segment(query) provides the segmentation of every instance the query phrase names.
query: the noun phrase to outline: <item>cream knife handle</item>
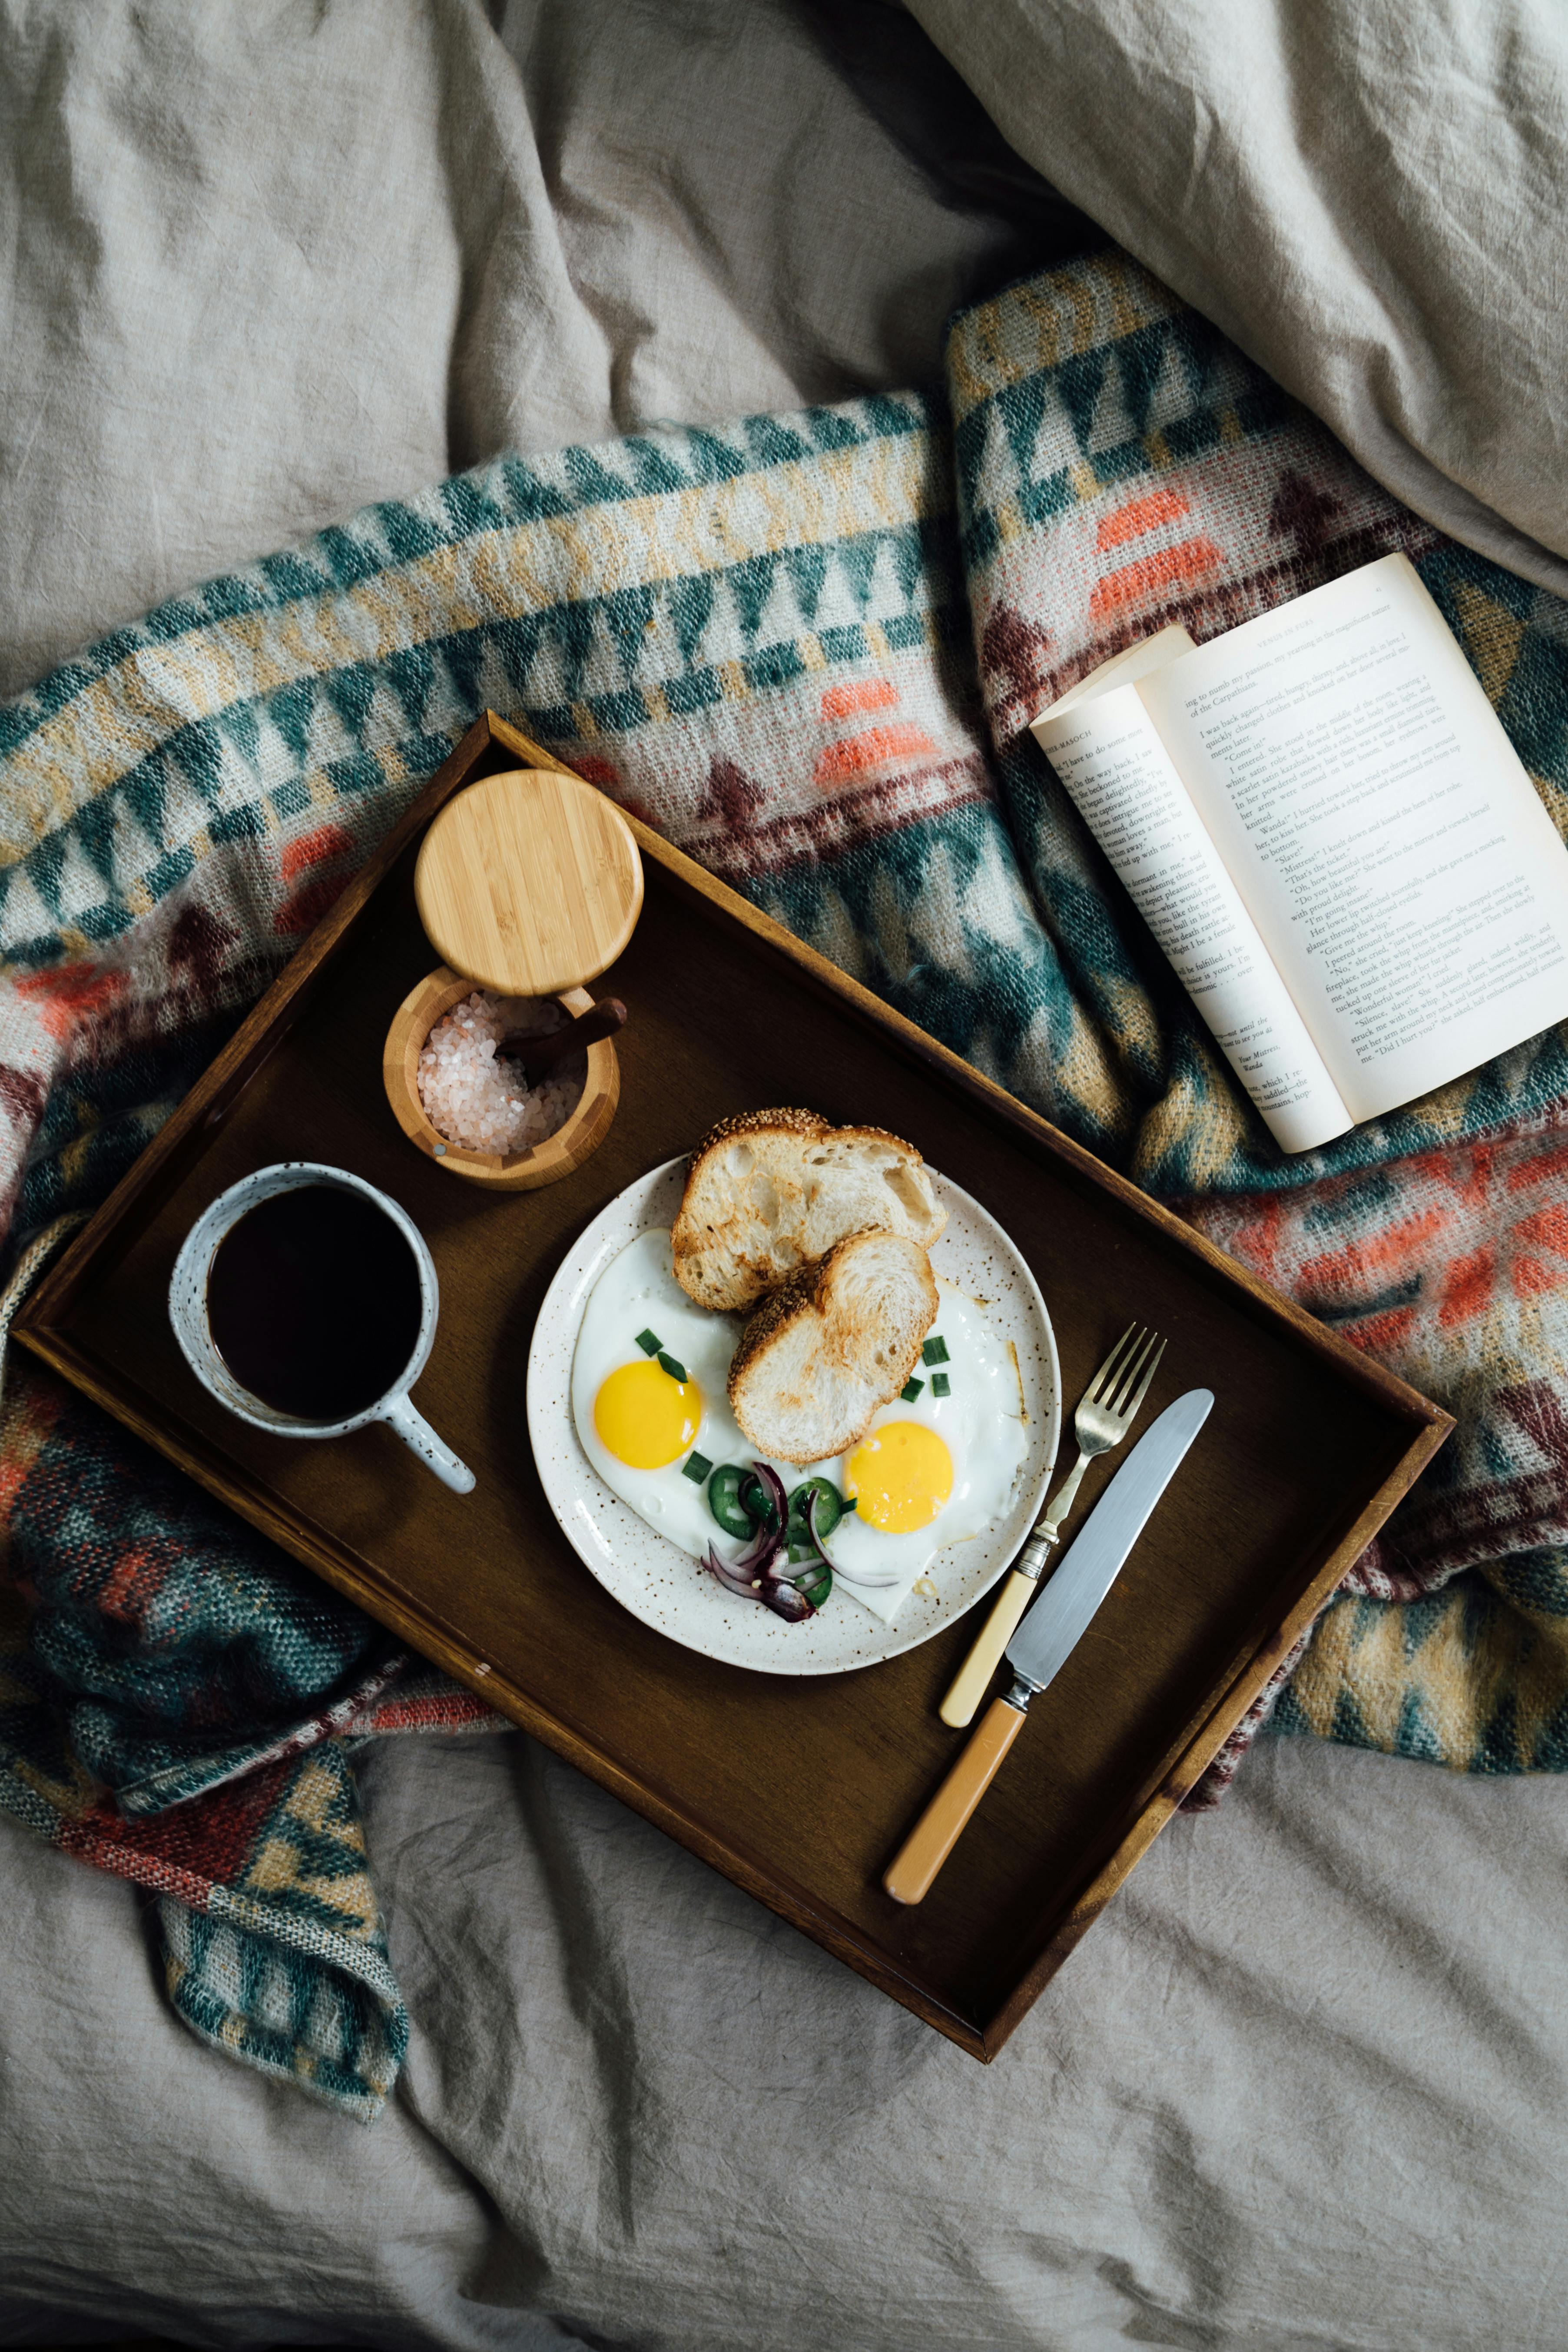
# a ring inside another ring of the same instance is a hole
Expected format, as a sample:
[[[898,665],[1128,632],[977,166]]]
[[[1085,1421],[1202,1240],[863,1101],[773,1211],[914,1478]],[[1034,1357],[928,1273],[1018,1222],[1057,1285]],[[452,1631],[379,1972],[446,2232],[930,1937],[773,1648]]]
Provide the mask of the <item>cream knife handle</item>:
[[[1040,1519],[1025,1545],[979,1638],[939,1709],[941,1719],[952,1727],[965,1727],[972,1720],[1005,1648],[1035,1592],[1052,1547],[1058,1541],[1061,1525],[1070,1510],[1091,1455],[1080,1449],[1075,1467],[1053,1500],[1050,1512]]]
[[[1025,1722],[1025,1709],[1005,1697],[996,1698],[883,1877],[883,1890],[900,1904],[914,1905],[922,1900]]]
[[[970,1725],[988,1688],[1006,1646],[1027,1607],[1039,1590],[1038,1580],[1015,1568],[1004,1583],[982,1631],[939,1708],[941,1720],[953,1728]]]

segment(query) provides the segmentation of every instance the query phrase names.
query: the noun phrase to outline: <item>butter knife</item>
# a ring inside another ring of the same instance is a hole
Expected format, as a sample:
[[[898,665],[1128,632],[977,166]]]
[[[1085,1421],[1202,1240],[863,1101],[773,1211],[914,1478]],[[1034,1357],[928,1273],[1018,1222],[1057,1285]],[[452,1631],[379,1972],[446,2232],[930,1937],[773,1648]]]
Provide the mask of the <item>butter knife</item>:
[[[1198,1388],[1179,1398],[1151,1426],[1113,1477],[1042,1594],[1026,1614],[1004,1654],[1015,1677],[1011,1689],[994,1700],[884,1876],[883,1890],[903,1905],[922,1900],[1019,1732],[1031,1700],[1048,1686],[1086,1631],[1213,1406],[1213,1392]]]

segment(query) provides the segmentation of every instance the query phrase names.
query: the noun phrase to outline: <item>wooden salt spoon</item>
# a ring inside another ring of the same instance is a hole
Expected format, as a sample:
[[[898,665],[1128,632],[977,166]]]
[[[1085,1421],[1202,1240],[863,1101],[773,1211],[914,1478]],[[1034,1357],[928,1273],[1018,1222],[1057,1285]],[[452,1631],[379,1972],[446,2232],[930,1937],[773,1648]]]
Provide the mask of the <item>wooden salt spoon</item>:
[[[538,1034],[517,1030],[504,1034],[496,1046],[498,1055],[523,1063],[521,1076],[525,1087],[539,1085],[542,1076],[567,1056],[618,1032],[626,1024],[626,1008],[621,1000],[610,998],[600,1001],[555,1032]]]

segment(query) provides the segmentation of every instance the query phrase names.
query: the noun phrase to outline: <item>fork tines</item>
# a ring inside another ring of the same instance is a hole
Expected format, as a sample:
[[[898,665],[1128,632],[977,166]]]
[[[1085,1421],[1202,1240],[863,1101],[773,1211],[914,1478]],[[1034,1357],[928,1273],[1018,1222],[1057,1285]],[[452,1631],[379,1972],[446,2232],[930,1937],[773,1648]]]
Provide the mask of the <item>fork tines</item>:
[[[1166,1343],[1149,1328],[1130,1325],[1103,1362],[1088,1391],[1088,1399],[1121,1420],[1130,1421],[1138,1412],[1157,1369]]]

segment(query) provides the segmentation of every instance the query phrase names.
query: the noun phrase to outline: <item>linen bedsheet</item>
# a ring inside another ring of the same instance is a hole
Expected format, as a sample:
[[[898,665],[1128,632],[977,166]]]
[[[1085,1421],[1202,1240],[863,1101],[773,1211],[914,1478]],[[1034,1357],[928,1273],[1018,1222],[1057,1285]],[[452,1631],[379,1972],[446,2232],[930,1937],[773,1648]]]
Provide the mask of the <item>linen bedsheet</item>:
[[[1448,0],[1442,7],[1249,0],[911,0],[911,6],[1016,149],[1117,240],[1321,416],[1361,463],[1408,506],[1447,532],[1562,594],[1568,586],[1568,511],[1561,456],[1568,420],[1561,323],[1568,249],[1561,200],[1562,134],[1568,92],[1568,18],[1547,0]]]
[[[371,1832],[416,2032],[403,2099],[372,2136],[251,2080],[189,2042],[159,2005],[132,1895],[5,1829],[7,2001],[0,2027],[5,2128],[29,2158],[0,2188],[12,2337],[159,2326],[199,2340],[562,2341],[691,2344],[1204,2342],[1212,2344],[1552,2342],[1547,2183],[1561,2165],[1561,2046],[1552,2021],[1552,1920],[1542,1890],[1562,1881],[1560,1790],[1469,1783],[1290,1741],[1254,1761],[1216,1823],[1177,1825],[1058,1984],[996,2070],[976,2071],[582,1782],[511,1736],[473,1749],[377,1754],[366,1768]],[[805,75],[797,27],[773,12],[749,12],[750,37],[686,9],[674,52],[645,16],[616,62],[689,82],[693,51],[751,78],[779,49]],[[968,235],[970,257],[1001,250],[1003,229],[950,214],[886,152],[889,214]],[[742,306],[721,343],[717,415],[773,401]],[[148,599],[79,551],[75,591],[101,604],[61,625],[44,659]],[[876,135],[824,75],[812,102],[861,202]],[[349,492],[172,570],[169,586],[354,502]],[[892,254],[881,297],[934,356],[935,320]],[[621,225],[605,204],[585,245],[614,280]],[[570,118],[572,39],[556,28],[553,93]],[[38,457],[68,486],[78,452],[39,432]],[[863,381],[820,348],[817,396]],[[395,66],[440,45],[413,11]],[[351,400],[342,466],[366,462]],[[211,529],[190,476],[186,527]],[[222,426],[221,395],[192,428]],[[596,429],[589,408],[557,438]],[[784,142],[812,141],[792,114]]]

